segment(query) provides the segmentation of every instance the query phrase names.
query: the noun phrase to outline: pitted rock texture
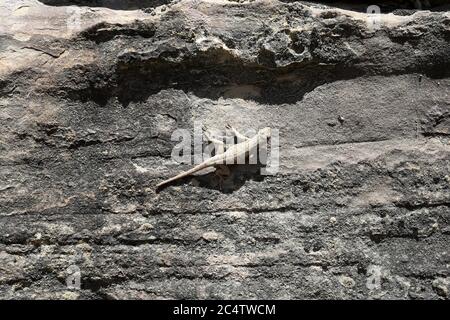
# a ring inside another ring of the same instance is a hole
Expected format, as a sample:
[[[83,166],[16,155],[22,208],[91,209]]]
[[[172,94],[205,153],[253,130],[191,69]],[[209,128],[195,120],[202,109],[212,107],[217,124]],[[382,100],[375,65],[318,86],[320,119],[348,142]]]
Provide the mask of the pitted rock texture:
[[[450,16],[448,11],[417,10],[405,15],[386,13],[375,17],[325,2],[259,0],[253,1],[202,0],[125,2],[119,8],[110,2],[62,1],[13,0],[0,2],[0,298],[107,299],[187,299],[222,298],[299,299],[449,299],[450,181]],[[222,130],[228,122],[241,130],[271,127],[280,130],[280,171],[274,176],[261,175],[259,166],[232,166],[232,173],[221,189],[214,174],[210,172],[183,179],[156,194],[155,184],[192,166],[173,162],[171,133],[179,127],[192,131],[195,121]],[[80,270],[81,288],[68,288],[67,280],[74,266]]]

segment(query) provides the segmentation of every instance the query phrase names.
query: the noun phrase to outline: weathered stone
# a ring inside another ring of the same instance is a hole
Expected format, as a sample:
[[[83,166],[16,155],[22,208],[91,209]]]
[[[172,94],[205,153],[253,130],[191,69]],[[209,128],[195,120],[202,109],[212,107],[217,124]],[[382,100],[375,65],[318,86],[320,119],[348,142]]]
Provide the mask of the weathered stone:
[[[450,14],[446,11],[416,11],[408,15],[382,14],[374,25],[365,10],[334,4],[270,0],[242,1],[213,0],[93,2],[91,7],[65,6],[71,4],[85,5],[87,1],[13,0],[0,3],[0,298],[52,298],[56,299],[133,298],[362,299],[370,298],[391,299],[448,299],[450,204]],[[222,188],[212,172],[181,180],[156,194],[155,184],[191,166],[171,161],[172,133],[177,127],[192,130],[196,120],[213,129],[224,129],[227,122],[244,131],[268,126],[280,130],[280,171],[274,176],[262,176],[257,165],[234,166]],[[79,268],[80,289],[66,287],[73,267]],[[414,8],[405,4],[401,10]]]

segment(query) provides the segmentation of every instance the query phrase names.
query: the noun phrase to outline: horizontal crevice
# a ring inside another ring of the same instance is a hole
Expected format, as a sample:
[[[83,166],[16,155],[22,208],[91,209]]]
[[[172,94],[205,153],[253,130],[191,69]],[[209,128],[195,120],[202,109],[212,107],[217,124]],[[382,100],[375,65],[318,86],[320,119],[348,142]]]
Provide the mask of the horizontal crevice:
[[[402,15],[411,14],[418,10],[445,11],[450,9],[450,5],[447,0],[384,0],[372,1],[350,0],[310,0],[312,1],[305,0],[301,1],[297,0],[280,0],[281,2],[290,3],[298,2],[315,4],[319,6],[334,7],[341,9],[355,11],[364,13],[368,11],[368,6],[377,5],[380,9],[382,13],[391,13]]]
[[[354,79],[360,77],[381,75],[386,76],[419,73],[434,79],[446,78],[450,76],[450,61],[441,61],[437,59],[433,65],[409,66],[402,70],[384,71],[382,67],[378,69],[374,67],[369,69],[356,64],[338,63],[331,65],[325,65],[316,60],[308,63],[295,63],[286,67],[267,67],[263,65],[245,63],[237,58],[229,56],[226,63],[221,62],[223,55],[228,55],[226,51],[209,50],[204,53],[199,53],[194,57],[186,59],[180,62],[170,62],[163,58],[149,59],[142,59],[134,57],[125,58],[114,67],[115,72],[106,79],[104,74],[96,74],[93,69],[90,78],[105,79],[104,86],[101,81],[91,81],[92,85],[84,88],[62,87],[59,91],[52,88],[50,94],[57,92],[67,98],[84,102],[91,101],[103,106],[107,104],[115,96],[124,107],[132,103],[145,102],[151,96],[161,91],[170,89],[181,90],[186,93],[192,93],[198,97],[216,100],[220,98],[239,98],[265,104],[293,104],[303,99],[304,95],[323,85],[337,81]],[[245,89],[233,91],[237,87]]]
[[[79,6],[100,7],[104,7],[117,10],[133,10],[145,8],[154,7],[174,2],[174,0],[39,0],[42,4],[53,6],[68,6],[75,5]]]

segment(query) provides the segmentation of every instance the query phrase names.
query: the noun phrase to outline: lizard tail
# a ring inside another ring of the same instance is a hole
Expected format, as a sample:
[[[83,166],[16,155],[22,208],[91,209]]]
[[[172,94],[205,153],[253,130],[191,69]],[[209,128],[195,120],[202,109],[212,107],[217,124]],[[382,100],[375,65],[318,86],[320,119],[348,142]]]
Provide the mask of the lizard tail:
[[[166,185],[176,180],[183,178],[192,174],[203,169],[208,167],[209,165],[208,165],[204,163],[200,164],[187,171],[181,173],[171,178],[161,182],[158,184],[157,184],[156,188],[158,189],[165,185]]]

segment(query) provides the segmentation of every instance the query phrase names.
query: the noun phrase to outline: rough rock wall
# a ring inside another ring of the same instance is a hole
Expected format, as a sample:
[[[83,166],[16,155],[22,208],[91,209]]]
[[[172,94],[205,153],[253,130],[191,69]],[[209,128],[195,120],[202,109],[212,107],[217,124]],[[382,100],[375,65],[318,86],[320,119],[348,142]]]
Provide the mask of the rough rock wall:
[[[18,0],[0,2],[0,298],[321,298],[418,298],[449,299],[450,177],[450,13],[419,11],[408,15],[382,14],[375,28],[367,14],[308,2],[264,0],[249,1],[185,0],[141,10],[114,10],[110,7],[64,7],[69,1],[54,1]],[[212,172],[185,179],[155,194],[155,184],[191,166],[177,164],[169,157],[175,143],[169,137],[176,128],[192,129],[195,120],[221,130],[228,122],[240,129],[270,127],[280,129],[280,172],[274,176],[264,176],[253,166],[236,166],[221,190]],[[81,271],[81,289],[69,289],[66,282],[74,266]]]

